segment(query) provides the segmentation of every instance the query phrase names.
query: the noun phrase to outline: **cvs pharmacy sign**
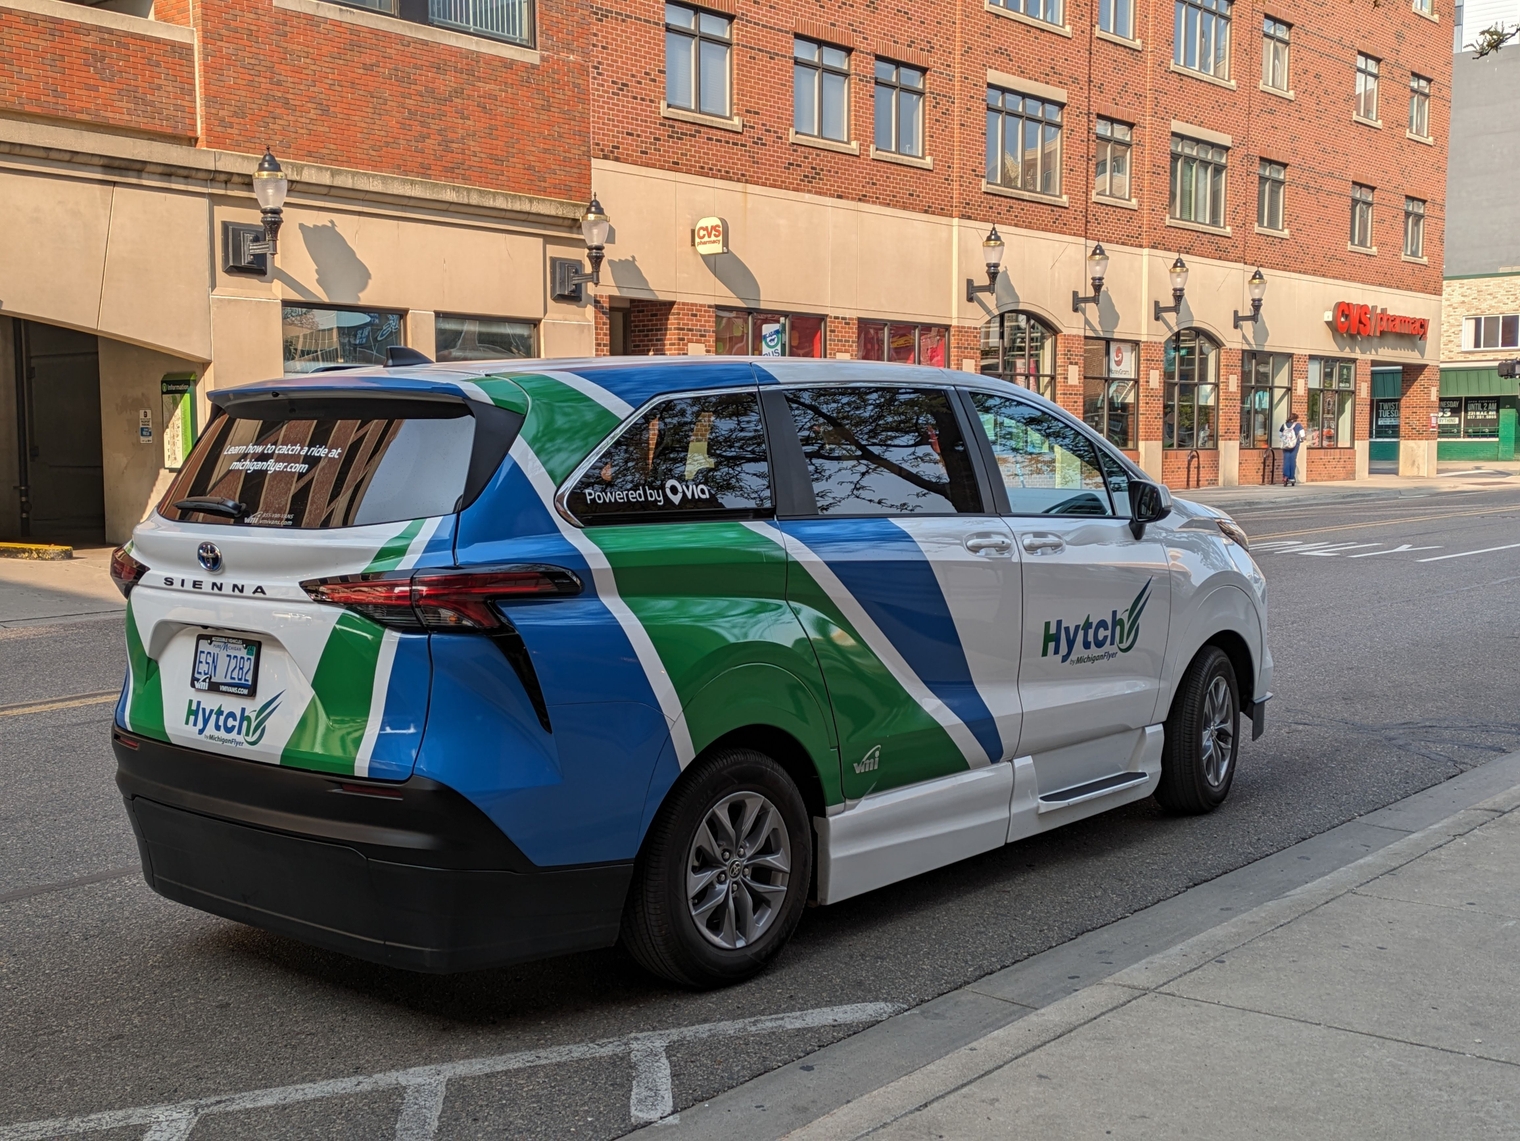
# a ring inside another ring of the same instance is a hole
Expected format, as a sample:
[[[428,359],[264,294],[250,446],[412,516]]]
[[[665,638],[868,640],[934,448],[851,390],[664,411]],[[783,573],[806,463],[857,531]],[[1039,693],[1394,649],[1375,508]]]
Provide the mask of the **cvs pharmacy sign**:
[[[1329,317],[1336,331],[1342,335],[1379,337],[1388,334],[1404,334],[1423,340],[1427,337],[1429,319],[1389,313],[1386,309],[1375,309],[1369,305],[1341,301],[1336,303]]]
[[[694,246],[699,254],[704,255],[722,254],[727,251],[727,232],[725,220],[717,217],[701,218],[696,224],[693,233]]]

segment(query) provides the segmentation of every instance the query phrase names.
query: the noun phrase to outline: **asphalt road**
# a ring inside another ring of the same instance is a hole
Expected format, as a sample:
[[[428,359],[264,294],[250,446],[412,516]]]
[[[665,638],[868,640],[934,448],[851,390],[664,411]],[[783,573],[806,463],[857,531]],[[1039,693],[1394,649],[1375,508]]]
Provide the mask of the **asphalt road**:
[[[891,1007],[912,1006],[1519,747],[1520,719],[1507,699],[1520,649],[1520,487],[1402,500],[1240,512],[1269,581],[1277,678],[1266,737],[1244,746],[1231,800],[1208,818],[1169,819],[1147,801],[806,916],[789,950],[765,976],[722,993],[686,994],[650,980],[618,950],[453,977],[418,976],[371,966],[174,905],[146,890],[112,778],[108,703],[17,714],[15,706],[115,688],[125,663],[117,619],[0,631],[0,1141],[21,1136],[14,1124],[274,1088],[284,1091],[202,1116],[121,1115],[98,1120],[112,1137],[382,1137],[437,1137],[617,1137],[668,1101],[677,1111],[850,1033]],[[397,1079],[392,1070],[498,1056],[497,1062],[454,1069],[441,1104],[415,1078]],[[711,1023],[869,1002],[889,1006],[698,1030]],[[285,1086],[370,1075],[383,1077],[292,1094]],[[668,1042],[629,1043],[628,1034],[685,1029]]]

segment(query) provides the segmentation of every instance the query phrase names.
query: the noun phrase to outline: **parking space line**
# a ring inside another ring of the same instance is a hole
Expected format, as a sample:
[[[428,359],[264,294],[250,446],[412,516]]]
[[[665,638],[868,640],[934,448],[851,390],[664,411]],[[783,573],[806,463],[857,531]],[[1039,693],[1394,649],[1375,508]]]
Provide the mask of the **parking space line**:
[[[116,702],[120,695],[120,689],[73,696],[38,702],[24,703],[0,707],[0,717],[16,716]]]
[[[395,1089],[403,1090],[403,1103],[395,1126],[395,1141],[429,1141],[436,1136],[450,1079],[487,1076],[546,1065],[625,1055],[633,1062],[635,1072],[630,1101],[630,1117],[637,1125],[668,1118],[673,1104],[668,1046],[706,1039],[879,1022],[904,1010],[902,1004],[875,1002],[829,1007],[630,1034],[620,1038],[560,1046],[356,1076],[200,1098],[182,1102],[107,1111],[74,1117],[0,1125],[0,1141],[30,1141],[147,1126],[142,1141],[184,1141],[202,1118]]]
[[[1429,557],[1416,561],[1423,562],[1439,561],[1506,550],[1520,548],[1520,543],[1515,543],[1495,547],[1463,552],[1454,553],[1438,556]]]

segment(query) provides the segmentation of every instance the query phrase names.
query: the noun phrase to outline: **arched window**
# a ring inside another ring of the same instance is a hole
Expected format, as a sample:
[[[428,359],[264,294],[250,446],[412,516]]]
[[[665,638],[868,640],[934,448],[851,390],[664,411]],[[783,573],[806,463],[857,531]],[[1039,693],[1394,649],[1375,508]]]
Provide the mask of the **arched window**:
[[[1218,445],[1218,387],[1219,345],[1205,333],[1185,328],[1166,341],[1164,363],[1165,385],[1162,433],[1162,447],[1184,449],[1215,449]]]
[[[981,374],[998,376],[1029,388],[1050,399],[1055,400],[1055,332],[1035,317],[1023,312],[998,313],[981,328]]]

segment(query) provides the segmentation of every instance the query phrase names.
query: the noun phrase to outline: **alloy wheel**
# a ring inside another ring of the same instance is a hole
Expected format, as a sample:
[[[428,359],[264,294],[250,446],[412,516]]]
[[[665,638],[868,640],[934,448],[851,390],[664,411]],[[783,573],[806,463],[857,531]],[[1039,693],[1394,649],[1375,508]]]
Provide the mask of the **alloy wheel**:
[[[690,846],[687,862],[687,897],[690,915],[702,935],[713,945],[730,950],[751,946],[769,929],[779,913],[787,892],[791,869],[790,833],[779,810],[766,796],[756,792],[736,792],[721,799],[708,810]]]
[[[1212,788],[1220,788],[1227,777],[1232,760],[1236,723],[1234,700],[1227,679],[1216,675],[1210,683],[1204,700],[1201,735],[1201,759],[1205,779]]]

